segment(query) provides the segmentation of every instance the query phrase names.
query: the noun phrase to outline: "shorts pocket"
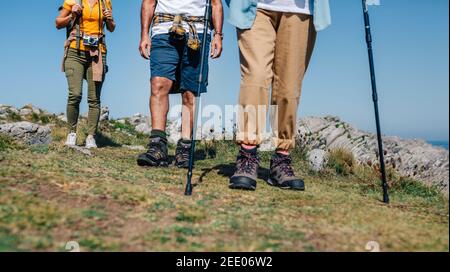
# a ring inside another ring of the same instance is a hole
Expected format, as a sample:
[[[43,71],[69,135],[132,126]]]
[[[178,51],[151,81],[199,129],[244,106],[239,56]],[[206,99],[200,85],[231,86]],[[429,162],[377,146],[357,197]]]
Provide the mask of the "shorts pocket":
[[[169,44],[169,34],[158,34],[153,37],[151,41],[151,50],[163,47],[167,47]]]

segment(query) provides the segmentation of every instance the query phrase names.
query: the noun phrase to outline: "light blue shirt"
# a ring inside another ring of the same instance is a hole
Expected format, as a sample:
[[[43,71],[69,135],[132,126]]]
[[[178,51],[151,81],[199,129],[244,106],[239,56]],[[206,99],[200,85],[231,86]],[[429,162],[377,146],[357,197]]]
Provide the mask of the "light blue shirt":
[[[228,22],[240,29],[247,29],[251,28],[254,22],[256,16],[258,0],[225,0],[230,9],[230,13],[229,15]],[[317,31],[321,31],[328,27],[331,23],[331,17],[330,13],[329,0],[309,0],[313,15],[314,20],[314,24]]]

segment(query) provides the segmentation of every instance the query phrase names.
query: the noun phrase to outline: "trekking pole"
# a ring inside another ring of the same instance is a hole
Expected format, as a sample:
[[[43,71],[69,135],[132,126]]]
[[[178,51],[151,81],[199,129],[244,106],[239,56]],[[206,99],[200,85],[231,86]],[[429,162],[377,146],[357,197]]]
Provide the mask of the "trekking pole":
[[[189,164],[188,169],[186,186],[185,191],[185,195],[188,196],[192,195],[193,188],[192,181],[193,172],[195,156],[195,144],[199,111],[200,103],[200,99],[205,66],[205,61],[208,61],[207,43],[208,39],[207,38],[211,20],[211,0],[206,0],[205,14],[204,19],[204,30],[202,40],[201,50],[200,71],[198,79],[198,86],[197,91],[195,95],[196,102],[195,103],[195,110],[193,124],[191,139],[191,147],[189,159]]]
[[[372,90],[372,96],[374,104],[375,115],[377,134],[378,148],[380,167],[381,176],[382,180],[383,198],[383,202],[387,204],[389,203],[388,187],[386,175],[383,146],[382,139],[380,122],[378,104],[378,98],[376,81],[375,72],[373,52],[372,45],[372,39],[368,7],[366,0],[362,0],[364,17],[366,38],[369,60],[371,78]]]

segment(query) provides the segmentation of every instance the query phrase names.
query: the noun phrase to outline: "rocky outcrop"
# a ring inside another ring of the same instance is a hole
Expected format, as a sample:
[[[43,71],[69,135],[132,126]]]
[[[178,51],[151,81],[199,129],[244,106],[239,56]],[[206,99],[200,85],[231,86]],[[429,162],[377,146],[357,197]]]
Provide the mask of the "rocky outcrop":
[[[221,140],[228,139],[226,133],[223,131],[217,131],[211,126],[198,124],[196,132],[196,139],[208,140],[221,141]],[[181,137],[181,120],[180,119],[169,122],[167,127],[168,141],[171,143],[176,144]]]
[[[101,110],[99,121],[101,122],[105,121],[109,121],[109,116],[110,112],[108,107],[102,107]]]
[[[32,117],[36,118],[37,117],[48,116],[51,114],[50,113],[35,106],[31,104],[26,105],[21,108],[16,108],[12,106],[0,104],[0,123],[4,124],[8,122],[7,120],[9,119],[18,120],[28,119]]]
[[[376,137],[373,133],[360,130],[337,118],[338,117],[312,117],[304,118],[298,121],[298,127],[297,146],[308,151],[307,157],[312,170],[321,171],[326,165],[329,150],[343,148],[351,152],[359,163],[374,167],[378,167],[378,151]],[[409,140],[391,136],[384,136],[383,139],[386,164],[396,170],[403,176],[408,176],[427,184],[434,185],[448,192],[449,176],[449,150],[433,146],[422,140]],[[14,120],[32,120],[33,115],[50,115],[49,113],[30,104],[19,109],[11,106],[0,104],[0,132],[30,144],[47,144],[51,142],[51,126],[43,126],[28,122],[22,122],[10,123]],[[137,132],[149,135],[151,131],[151,127],[149,117],[139,113],[130,117],[111,121],[108,107],[103,107],[101,113],[101,120],[120,123],[133,128]],[[235,132],[215,131],[213,127],[203,124],[197,130],[197,138],[213,140],[233,139]],[[167,131],[170,144],[174,144],[181,138],[181,124],[180,120],[168,122]],[[269,136],[264,139],[260,151],[270,151],[275,149]],[[65,115],[54,115],[62,121],[66,121]],[[127,129],[123,129],[124,133],[129,133]],[[136,150],[143,149],[136,146]]]
[[[149,118],[143,115],[138,113],[139,114],[136,114],[132,117],[130,119],[130,123],[135,126],[135,130],[140,133],[147,135],[150,135],[152,129],[150,125],[150,121]]]
[[[19,115],[20,111],[14,107],[7,105],[0,104],[0,118],[1,120],[6,119],[10,116],[13,115]],[[4,123],[3,121],[2,123]]]
[[[352,152],[358,162],[371,166],[378,165],[378,151],[376,135],[358,129],[342,121],[336,117],[310,117],[299,120],[298,125],[299,132],[297,140],[298,144],[305,147],[310,150],[316,149],[327,150],[343,148]],[[391,136],[384,136],[383,141],[386,164],[398,171],[401,175],[410,177],[438,187],[448,192],[449,176],[449,151],[442,148],[435,147],[422,140],[409,140]]]
[[[0,125],[0,134],[4,134],[15,139],[22,141],[28,144],[35,145],[45,145],[51,143],[52,139],[51,134],[51,128],[48,126],[40,126],[40,125],[28,122],[18,122],[14,123],[9,123]]]
[[[325,151],[321,149],[314,149],[309,152],[308,153],[308,160],[310,167],[313,171],[319,172],[323,170],[326,166],[328,161],[328,153]]]

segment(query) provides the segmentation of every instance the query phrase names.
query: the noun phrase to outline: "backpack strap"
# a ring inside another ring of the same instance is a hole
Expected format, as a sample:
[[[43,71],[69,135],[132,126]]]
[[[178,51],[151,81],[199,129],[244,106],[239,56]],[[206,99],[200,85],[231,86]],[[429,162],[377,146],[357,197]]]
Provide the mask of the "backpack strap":
[[[82,19],[82,15],[75,19],[76,37],[76,44],[77,50],[80,50],[80,43],[81,37],[80,24]],[[76,4],[80,5],[82,8],[82,0],[76,0]]]

